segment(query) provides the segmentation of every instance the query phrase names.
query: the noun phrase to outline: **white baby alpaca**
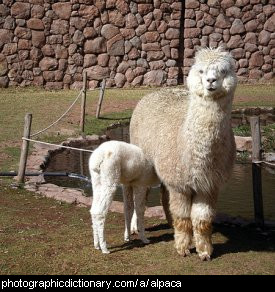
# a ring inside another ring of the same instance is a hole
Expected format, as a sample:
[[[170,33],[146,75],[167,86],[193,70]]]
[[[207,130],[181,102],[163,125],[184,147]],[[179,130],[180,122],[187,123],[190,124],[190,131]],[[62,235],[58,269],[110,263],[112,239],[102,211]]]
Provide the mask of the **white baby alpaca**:
[[[156,175],[152,165],[145,157],[142,150],[137,146],[123,142],[117,141],[109,141],[100,145],[91,155],[89,161],[89,169],[91,177],[93,189],[93,199],[92,206],[90,211],[92,219],[94,242],[95,249],[101,249],[103,253],[109,253],[104,236],[104,225],[108,210],[111,204],[115,192],[119,184],[124,184],[124,197],[125,219],[126,227],[124,237],[126,241],[130,241],[130,224],[133,213],[133,206],[128,203],[132,201],[128,199],[129,194],[133,194],[135,207],[137,218],[137,227],[139,231],[139,238],[145,243],[149,242],[146,238],[144,232],[144,225],[145,197],[147,187],[155,185],[159,183],[158,177]]]

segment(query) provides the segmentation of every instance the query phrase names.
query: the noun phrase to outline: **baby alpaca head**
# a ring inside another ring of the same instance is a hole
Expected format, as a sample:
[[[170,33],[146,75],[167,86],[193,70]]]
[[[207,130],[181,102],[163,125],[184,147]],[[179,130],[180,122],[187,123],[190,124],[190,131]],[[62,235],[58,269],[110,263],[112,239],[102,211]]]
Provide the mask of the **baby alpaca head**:
[[[220,48],[214,49],[209,48],[205,48],[198,51],[195,56],[195,62],[190,71],[187,80],[187,85],[189,90],[191,94],[193,93],[202,97],[216,99],[226,96],[231,93],[233,94],[237,84],[237,78],[235,72],[234,65],[234,61],[230,53],[224,51]]]

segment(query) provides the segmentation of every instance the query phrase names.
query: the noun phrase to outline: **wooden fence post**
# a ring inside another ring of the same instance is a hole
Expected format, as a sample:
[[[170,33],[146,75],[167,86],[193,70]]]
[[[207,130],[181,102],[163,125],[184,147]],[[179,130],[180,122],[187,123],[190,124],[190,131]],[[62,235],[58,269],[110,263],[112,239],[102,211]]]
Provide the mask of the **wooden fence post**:
[[[20,159],[18,173],[17,179],[18,183],[24,183],[25,174],[27,159],[29,147],[29,141],[23,140],[22,142]],[[29,139],[30,137],[31,128],[32,118],[32,114],[28,113],[25,116],[25,120],[23,137]]]
[[[97,120],[99,118],[102,104],[105,90],[106,83],[106,79],[103,79],[102,83],[101,84],[100,93],[97,107],[96,116]]]
[[[81,133],[84,133],[85,121],[86,102],[86,98],[87,84],[87,73],[88,72],[84,71],[83,76],[83,87],[82,91],[81,108],[80,126],[80,129]]]
[[[264,226],[264,215],[263,208],[262,189],[261,166],[262,165],[258,162],[262,160],[261,153],[261,139],[260,124],[260,120],[259,116],[255,116],[250,118],[250,122],[252,138],[252,170],[253,188],[254,210],[255,221],[256,225],[263,228]]]

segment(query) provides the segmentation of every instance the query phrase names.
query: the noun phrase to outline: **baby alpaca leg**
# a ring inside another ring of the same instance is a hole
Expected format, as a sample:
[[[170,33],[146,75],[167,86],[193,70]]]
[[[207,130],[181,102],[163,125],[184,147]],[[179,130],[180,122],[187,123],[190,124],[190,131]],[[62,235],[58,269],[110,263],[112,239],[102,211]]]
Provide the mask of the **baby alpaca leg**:
[[[215,211],[215,201],[209,200],[207,198],[204,194],[196,194],[193,199],[191,214],[196,250],[201,260],[210,260],[213,250],[211,237],[212,235],[212,222],[214,217]]]
[[[99,246],[103,253],[109,253],[104,235],[104,226],[107,213],[112,201],[112,199],[116,189],[116,185],[114,184],[112,185],[102,185],[100,189],[100,194],[98,189],[94,194],[94,197],[91,210],[92,220],[93,220],[94,240],[95,248],[99,249]]]
[[[146,244],[150,242],[145,236],[144,218],[145,206],[148,189],[147,187],[135,186],[133,189],[134,195],[135,209],[137,217],[137,227],[140,241],[141,239],[142,241],[142,242]]]
[[[127,185],[123,185],[123,191],[124,205],[124,209],[125,225],[124,240],[125,242],[129,242],[130,240],[131,218],[132,220],[134,209],[133,193],[133,189],[131,186]]]
[[[173,223],[175,234],[174,233],[175,243],[175,247],[178,253],[183,256],[186,256],[190,254],[190,247],[192,243],[192,225],[190,217],[191,207],[191,193],[180,193],[173,190],[169,190],[170,196],[170,208],[173,218]]]

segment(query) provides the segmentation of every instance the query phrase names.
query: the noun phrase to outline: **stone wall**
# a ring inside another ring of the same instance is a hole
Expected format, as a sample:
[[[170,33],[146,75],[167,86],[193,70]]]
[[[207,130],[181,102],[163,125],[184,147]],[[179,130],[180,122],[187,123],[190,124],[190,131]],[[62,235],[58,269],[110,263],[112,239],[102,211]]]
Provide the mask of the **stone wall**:
[[[253,79],[269,80],[274,77],[275,37],[275,19],[274,8],[275,0],[221,0],[183,0],[179,1],[167,0],[65,0],[61,1],[47,0],[2,0],[0,6],[0,87],[33,85],[42,86],[48,89],[81,88],[83,71],[87,71],[90,89],[96,87],[103,78],[107,78],[107,85],[120,87],[146,85],[176,85],[182,82],[187,75],[193,60],[195,50],[197,46],[217,46],[225,43],[237,61],[237,72],[240,78],[246,81]]]
[[[178,69],[177,65],[180,29],[181,2],[168,0],[162,1],[90,0],[55,1],[47,0],[37,0],[19,1],[3,0],[3,4],[0,4],[0,82],[2,86],[13,85],[35,85],[44,86],[48,89],[75,88],[82,86],[82,72],[86,69],[90,88],[96,87],[103,78],[107,78],[107,86],[115,86],[119,87],[145,85],[176,85],[178,81]]]
[[[202,0],[198,1],[194,0],[185,0],[184,25],[184,75],[186,76],[192,64],[194,53],[196,46],[207,46],[216,47],[223,44],[229,49],[236,60],[236,64],[237,74],[240,80],[246,81],[259,80],[269,80],[274,77],[275,59],[275,0],[224,0],[220,1],[216,0]]]

